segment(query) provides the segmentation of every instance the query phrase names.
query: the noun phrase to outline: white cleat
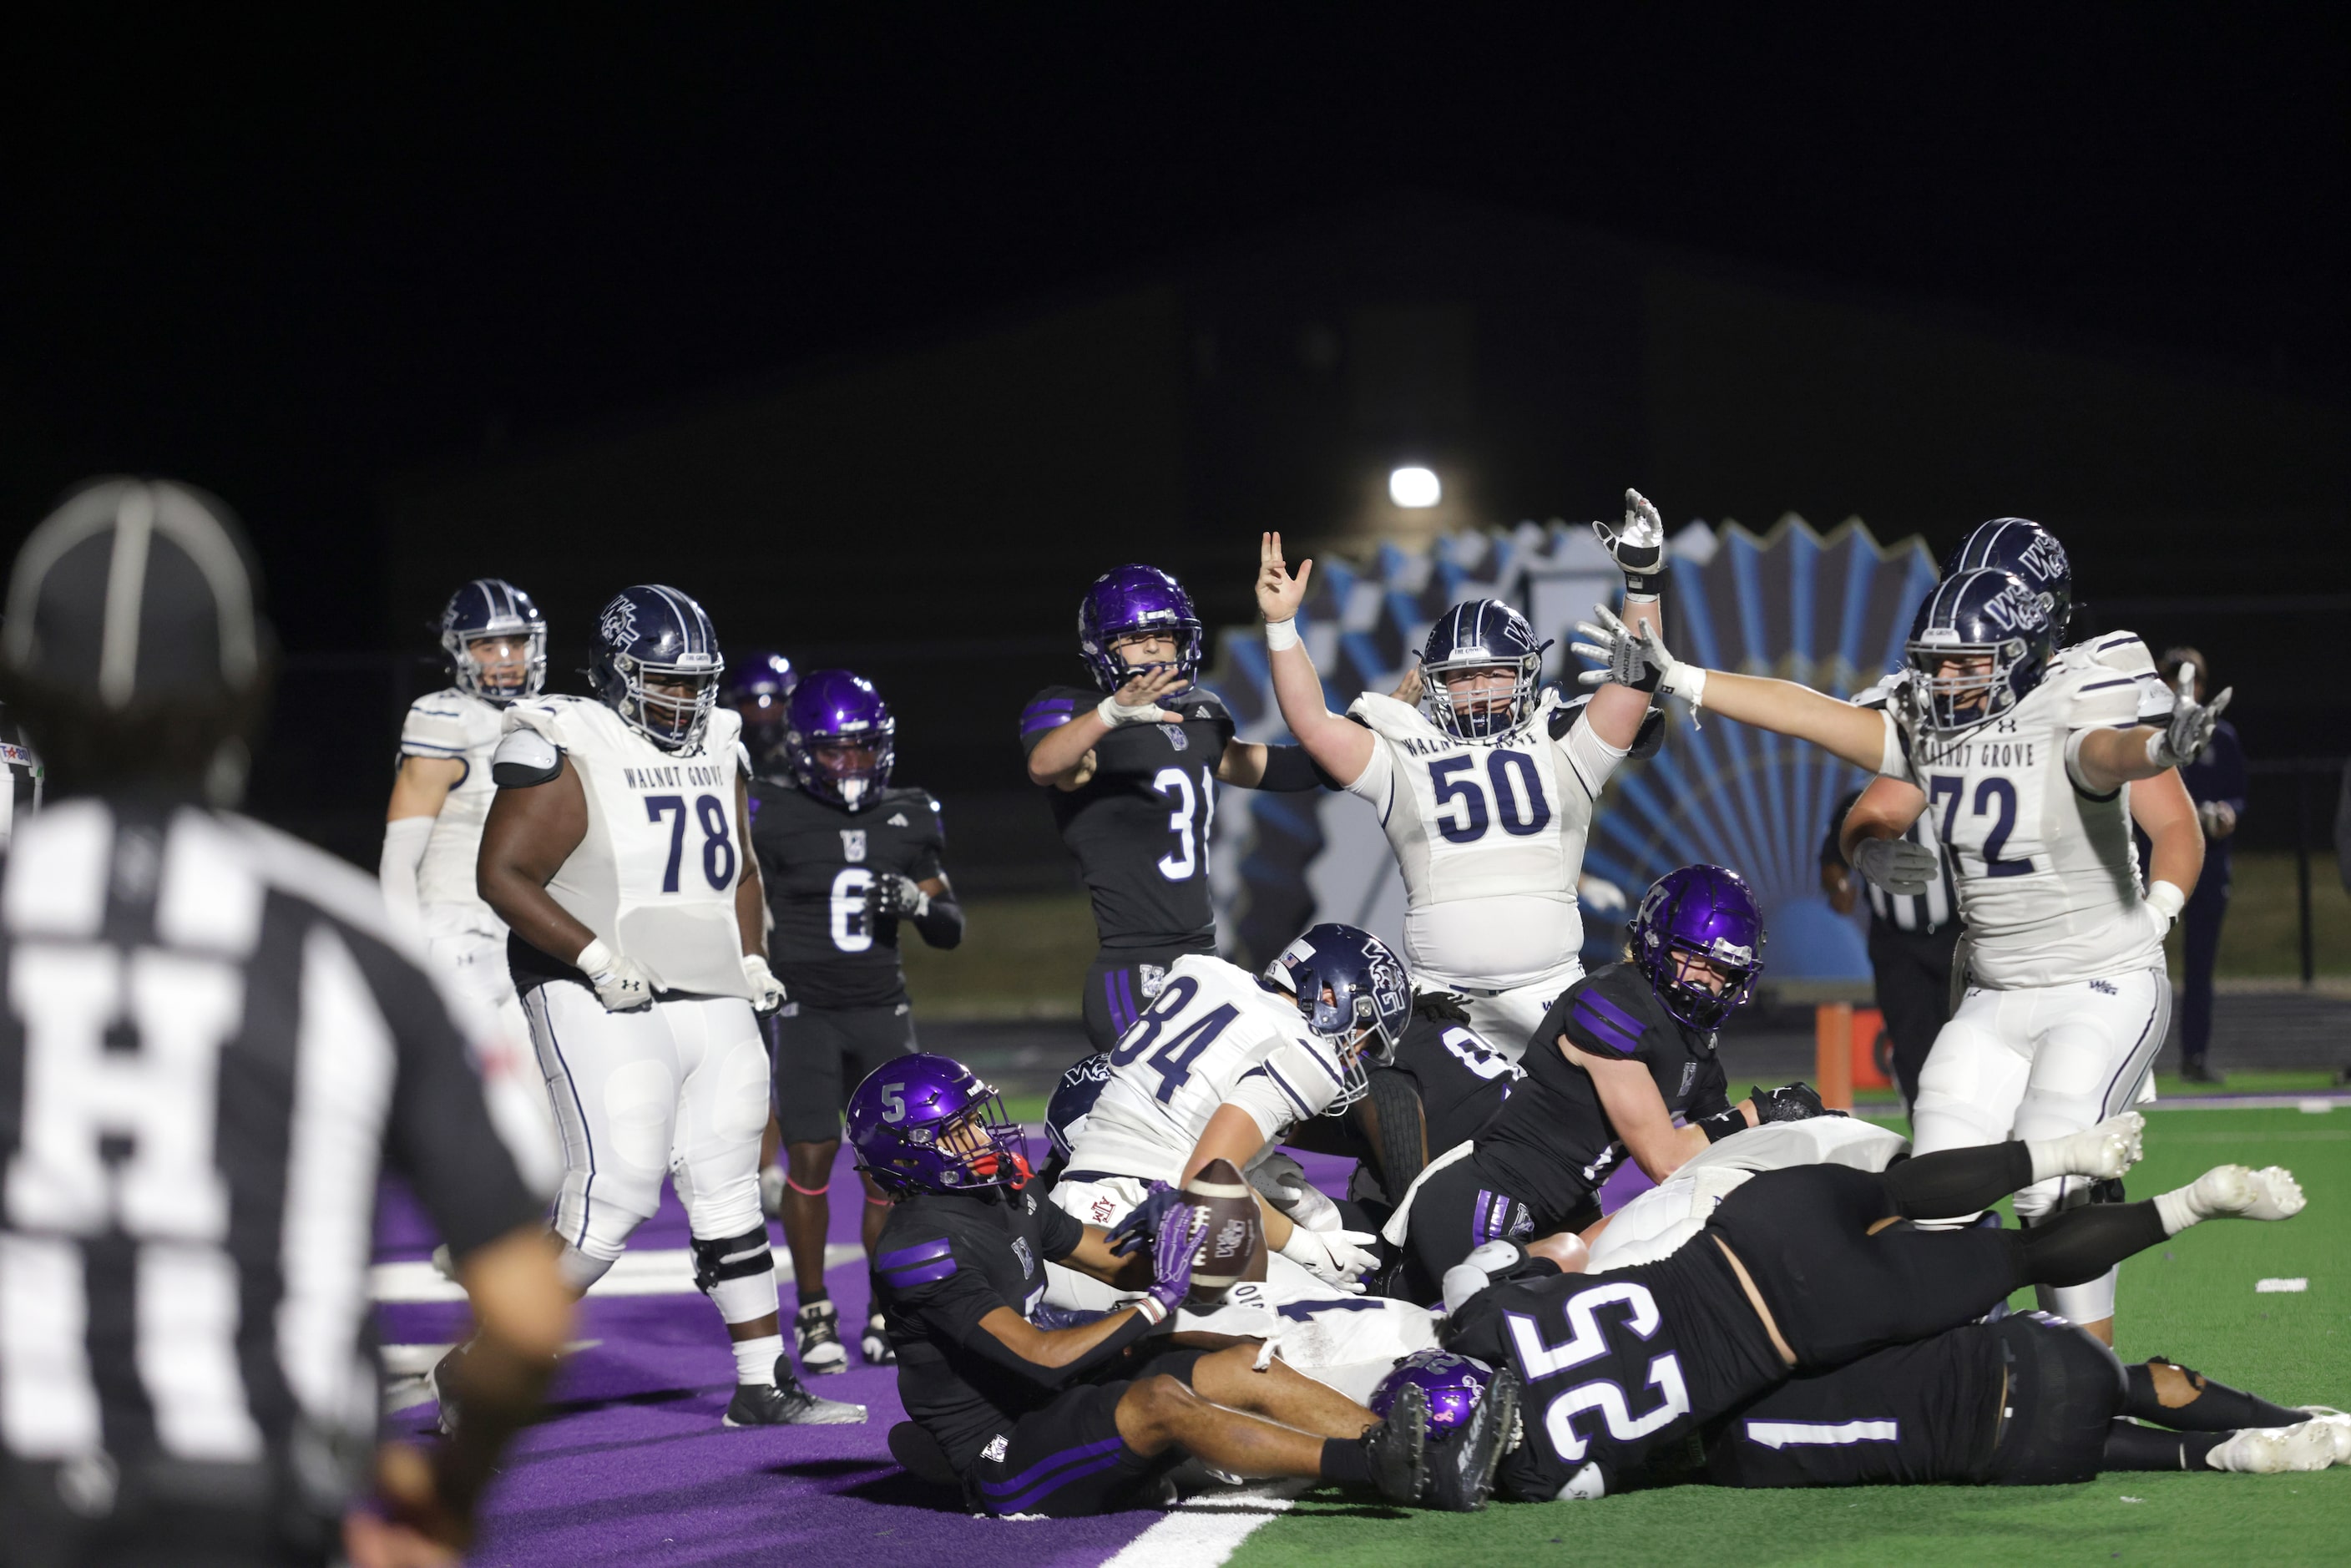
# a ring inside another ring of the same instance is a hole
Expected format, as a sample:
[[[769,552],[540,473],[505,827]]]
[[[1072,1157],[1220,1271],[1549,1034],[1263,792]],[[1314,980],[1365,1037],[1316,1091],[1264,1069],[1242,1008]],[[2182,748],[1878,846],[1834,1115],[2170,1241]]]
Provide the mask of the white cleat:
[[[2329,1420],[2314,1420],[2285,1427],[2242,1429],[2207,1454],[2208,1467],[2230,1472],[2269,1474],[2320,1470],[2335,1463],[2337,1438]]]
[[[2126,1174],[2142,1156],[2145,1118],[2134,1111],[2121,1113],[2072,1136],[2069,1155],[2074,1174],[2097,1180],[2117,1179]]]
[[[2290,1171],[2274,1166],[2256,1171],[2241,1166],[2224,1166],[2209,1170],[2190,1186],[2194,1205],[2205,1218],[2237,1218],[2266,1221],[2288,1219],[2302,1211],[2307,1200]]]
[[[2333,1463],[2339,1466],[2351,1465],[2351,1414],[2323,1406],[2306,1406],[2299,1408],[2314,1417],[2307,1425],[2326,1428],[2331,1433],[2334,1445]]]

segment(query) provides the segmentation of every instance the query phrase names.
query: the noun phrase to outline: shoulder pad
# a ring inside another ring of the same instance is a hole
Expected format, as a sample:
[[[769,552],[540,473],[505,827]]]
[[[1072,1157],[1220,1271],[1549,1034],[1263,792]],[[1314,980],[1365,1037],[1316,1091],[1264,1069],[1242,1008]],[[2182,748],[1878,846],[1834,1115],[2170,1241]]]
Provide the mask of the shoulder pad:
[[[499,788],[527,788],[543,784],[556,778],[562,768],[562,752],[553,742],[532,727],[519,725],[504,735],[492,757],[491,773],[494,784]]]
[[[1382,694],[1366,692],[1349,706],[1348,715],[1384,737],[1404,741],[1445,739],[1419,709]]]
[[[1889,673],[1872,685],[1853,695],[1849,700],[1853,706],[1883,709],[1898,706],[1907,700],[1911,681],[1911,672],[1906,669]]]
[[[2077,645],[2098,665],[2130,674],[2159,674],[2143,641],[2128,632],[2118,632],[2096,639],[2085,644]]]
[[[1039,693],[1023,709],[1019,720],[1019,731],[1024,739],[1070,722],[1081,713],[1080,697],[1069,687],[1050,686]]]
[[[1185,718],[1198,721],[1230,721],[1228,706],[1215,690],[1202,686],[1182,693],[1173,705],[1183,712]]]

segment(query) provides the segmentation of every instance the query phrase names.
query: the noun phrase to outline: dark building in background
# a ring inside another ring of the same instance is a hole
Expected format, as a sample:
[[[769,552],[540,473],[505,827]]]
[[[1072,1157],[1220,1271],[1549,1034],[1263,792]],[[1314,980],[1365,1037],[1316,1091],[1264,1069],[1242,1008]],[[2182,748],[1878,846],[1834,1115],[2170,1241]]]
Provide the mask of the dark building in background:
[[[1077,672],[1071,632],[1076,598],[1094,572],[1138,558],[1177,570],[1213,622],[1245,619],[1260,529],[1329,547],[1527,517],[1605,516],[1636,483],[1678,524],[1695,516],[1762,528],[1788,510],[1825,525],[1859,514],[1882,539],[1920,533],[1939,551],[1985,516],[2032,515],[2067,540],[2093,624],[2129,624],[2154,643],[2192,637],[2240,677],[2237,714],[2250,734],[2286,710],[2283,671],[2321,651],[2322,616],[2190,611],[2174,598],[2278,591],[2286,563],[2299,592],[2351,581],[2346,506],[2351,410],[2199,371],[2022,335],[1951,311],[1832,292],[1522,214],[1409,197],[1328,214],[932,340],[816,365],[487,466],[405,478],[389,492],[388,606],[393,624],[421,624],[459,580],[493,571],[528,587],[551,618],[556,685],[572,685],[593,611],[627,581],[664,580],[700,596],[729,646],[779,645],[802,663],[849,663],[874,678],[901,715],[901,768],[944,797],[959,881],[1061,879],[1061,855],[1021,775],[1013,724],[1026,694]],[[2314,754],[2351,739],[2351,698],[2300,690],[2293,710]],[[1438,507],[1406,512],[1387,500],[1387,475],[1407,462],[1433,468],[1445,485]]]

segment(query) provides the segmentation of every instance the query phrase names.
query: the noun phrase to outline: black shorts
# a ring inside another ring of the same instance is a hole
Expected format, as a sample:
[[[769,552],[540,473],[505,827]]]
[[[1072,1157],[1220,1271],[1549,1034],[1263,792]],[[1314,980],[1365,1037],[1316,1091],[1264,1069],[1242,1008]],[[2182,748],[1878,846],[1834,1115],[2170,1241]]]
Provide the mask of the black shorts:
[[[1745,1266],[1803,1372],[1838,1367],[1888,1345],[1916,1342],[1979,1318],[2022,1282],[2014,1231],[1977,1228],[1929,1231],[1902,1220],[1871,1234],[1871,1228],[1897,1212],[1883,1176],[1825,1164],[1761,1173],[1723,1198],[1707,1229],[1724,1239]]]
[[[2124,1371],[2114,1353],[2078,1327],[2019,1314],[1991,1327],[2006,1358],[2006,1397],[1994,1448],[1983,1479],[2003,1485],[2074,1484],[2094,1479],[2102,1468],[2110,1424],[2122,1414],[2127,1387]]]
[[[1156,1482],[1186,1457],[1174,1445],[1158,1456],[1144,1456],[1129,1448],[1118,1432],[1114,1410],[1134,1380],[1165,1373],[1188,1383],[1192,1366],[1205,1351],[1171,1350],[1133,1367],[1135,1377],[1069,1388],[1044,1407],[1019,1417],[1009,1431],[992,1440],[963,1477],[967,1503],[976,1512],[1081,1517],[1157,1504]]]
[[[887,1061],[917,1049],[910,1008],[901,1005],[837,1009],[789,1005],[768,1023],[778,1125],[786,1144],[819,1144],[839,1139],[847,1098],[866,1075]]]
[[[1437,1299],[1445,1272],[1466,1259],[1475,1248],[1489,1240],[1505,1239],[1524,1243],[1538,1235],[1538,1217],[1526,1203],[1499,1187],[1473,1154],[1429,1175],[1414,1196],[1407,1226],[1406,1256],[1389,1293],[1425,1303]]]
[[[1186,954],[1214,953],[1213,944],[1189,942],[1167,946],[1101,949],[1086,976],[1081,994],[1081,1014],[1092,1051],[1110,1051],[1156,996],[1168,967]]]

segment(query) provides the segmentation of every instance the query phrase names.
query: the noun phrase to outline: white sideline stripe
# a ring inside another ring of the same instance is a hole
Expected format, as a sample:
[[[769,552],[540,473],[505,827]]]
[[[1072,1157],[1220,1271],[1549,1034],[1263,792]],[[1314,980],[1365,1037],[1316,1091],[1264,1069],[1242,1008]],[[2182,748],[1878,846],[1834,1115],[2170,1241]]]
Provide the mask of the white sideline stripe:
[[[1858,1420],[1839,1424],[1749,1421],[1745,1425],[1749,1440],[1776,1449],[1788,1446],[1845,1446],[1864,1441],[1898,1441],[1898,1421],[1891,1420]]]
[[[1165,1515],[1102,1564],[1102,1568],[1220,1568],[1253,1531],[1292,1506],[1296,1495],[1312,1484],[1302,1479],[1257,1483],[1239,1490],[1221,1490],[1191,1498]]]
[[[690,1249],[632,1250],[624,1253],[603,1277],[589,1289],[590,1297],[626,1297],[695,1293]],[[427,1260],[375,1264],[371,1270],[371,1294],[377,1302],[430,1302],[464,1301],[463,1288],[440,1274]],[[829,1270],[863,1259],[862,1248],[853,1244],[827,1244],[824,1264]],[[789,1272],[789,1257],[779,1249],[776,1256],[776,1270],[780,1278]]]
[[[2264,1278],[2258,1281],[2255,1287],[2257,1293],[2296,1293],[2307,1291],[2308,1281],[2306,1277],[2292,1278]]]

